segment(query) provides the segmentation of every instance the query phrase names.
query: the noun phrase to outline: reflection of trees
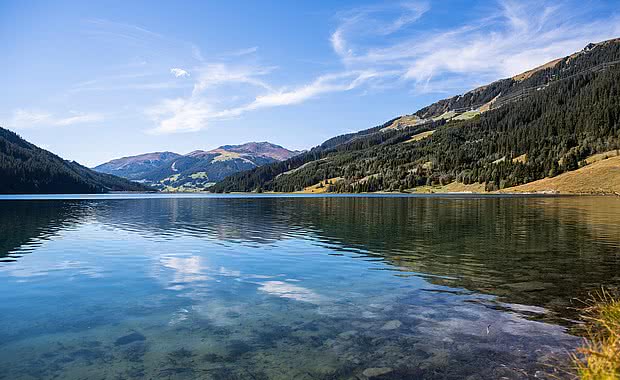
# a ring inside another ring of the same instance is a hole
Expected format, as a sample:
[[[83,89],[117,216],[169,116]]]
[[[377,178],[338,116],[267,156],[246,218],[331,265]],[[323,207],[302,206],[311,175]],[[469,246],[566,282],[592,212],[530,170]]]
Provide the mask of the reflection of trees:
[[[241,198],[229,199],[201,198],[186,199],[180,198],[162,199],[122,200],[102,202],[97,208],[96,216],[98,221],[111,227],[143,233],[144,237],[168,238],[172,239],[184,236],[213,239],[232,243],[237,242],[253,244],[269,244],[282,239],[291,232],[284,227],[291,226],[281,218],[288,218],[294,212],[279,201],[274,204],[272,199],[245,199]]]
[[[14,261],[17,256],[9,254],[18,249],[21,254],[30,250],[25,245],[36,245],[38,241],[50,239],[59,231],[78,222],[86,217],[89,212],[88,204],[84,203],[64,201],[1,201],[0,206],[0,261]]]
[[[327,240],[336,241],[345,246],[367,250],[369,254],[382,256],[386,262],[406,270],[430,276],[429,281],[438,284],[461,287],[474,291],[500,296],[503,301],[541,306],[564,313],[572,297],[586,298],[588,292],[606,285],[620,285],[620,202],[611,198],[544,198],[486,199],[440,199],[418,198],[397,199],[353,198],[335,200],[328,198],[316,202],[314,207],[306,206],[300,219],[315,226]]]

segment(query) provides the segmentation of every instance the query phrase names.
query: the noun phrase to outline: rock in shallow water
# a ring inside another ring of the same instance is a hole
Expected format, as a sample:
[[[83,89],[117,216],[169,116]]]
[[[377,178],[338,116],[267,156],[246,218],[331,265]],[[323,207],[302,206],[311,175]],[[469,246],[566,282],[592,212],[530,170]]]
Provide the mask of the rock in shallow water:
[[[143,341],[146,340],[145,336],[137,332],[133,332],[133,333],[123,336],[117,339],[114,344],[117,346],[121,345],[125,345],[131,343],[139,341]]]
[[[398,329],[402,324],[403,323],[398,320],[393,320],[386,322],[381,328],[381,330],[391,330]]]
[[[357,333],[357,331],[355,330],[349,330],[351,331],[346,331],[339,334],[338,337],[344,339],[349,339],[356,335]]]
[[[378,367],[374,368],[368,368],[366,369],[361,373],[369,379],[372,379],[379,376],[387,374],[393,371],[393,369],[389,367]]]
[[[536,281],[530,281],[526,282],[522,282],[509,284],[505,285],[513,290],[525,292],[531,292],[542,291],[553,287],[553,284]]]

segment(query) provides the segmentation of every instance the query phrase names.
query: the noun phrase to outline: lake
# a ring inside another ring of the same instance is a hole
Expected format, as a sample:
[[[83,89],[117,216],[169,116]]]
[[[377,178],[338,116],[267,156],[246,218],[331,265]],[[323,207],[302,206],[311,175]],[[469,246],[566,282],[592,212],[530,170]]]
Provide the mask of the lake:
[[[3,196],[0,205],[0,379],[493,379],[562,378],[570,351],[582,342],[578,336],[580,302],[602,286],[620,286],[620,197],[402,196],[171,196],[155,195],[59,196]]]

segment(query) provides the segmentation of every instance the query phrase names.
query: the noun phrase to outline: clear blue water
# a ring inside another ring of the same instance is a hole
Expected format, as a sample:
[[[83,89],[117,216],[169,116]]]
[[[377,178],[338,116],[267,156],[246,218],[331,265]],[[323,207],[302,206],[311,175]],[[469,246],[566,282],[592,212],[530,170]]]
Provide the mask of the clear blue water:
[[[579,323],[578,303],[598,288],[620,286],[620,198],[592,197],[342,197],[108,195],[104,196],[2,197],[0,208],[0,379],[480,379],[563,378],[569,352],[581,342],[575,333]]]

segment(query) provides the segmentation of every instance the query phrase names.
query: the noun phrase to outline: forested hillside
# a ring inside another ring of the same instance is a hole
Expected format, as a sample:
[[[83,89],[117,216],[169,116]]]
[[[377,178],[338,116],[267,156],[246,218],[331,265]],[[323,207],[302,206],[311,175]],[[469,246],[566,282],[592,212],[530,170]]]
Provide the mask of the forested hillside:
[[[391,120],[384,124],[358,133],[340,136],[330,140],[306,153],[289,160],[230,176],[211,189],[218,192],[267,190],[288,192],[296,191],[330,178],[329,191],[356,192],[411,189],[423,185],[446,184],[454,181],[464,183],[484,183],[487,190],[495,190],[513,186],[574,170],[585,164],[585,158],[593,154],[620,148],[620,44],[618,39],[597,44],[590,44],[582,51],[516,77],[501,80],[459,96],[437,102],[410,115]]]
[[[145,186],[114,176],[95,172],[75,162],[66,161],[57,156],[26,141],[11,131],[0,128],[0,193],[99,193],[111,191],[141,191],[148,190]]]

